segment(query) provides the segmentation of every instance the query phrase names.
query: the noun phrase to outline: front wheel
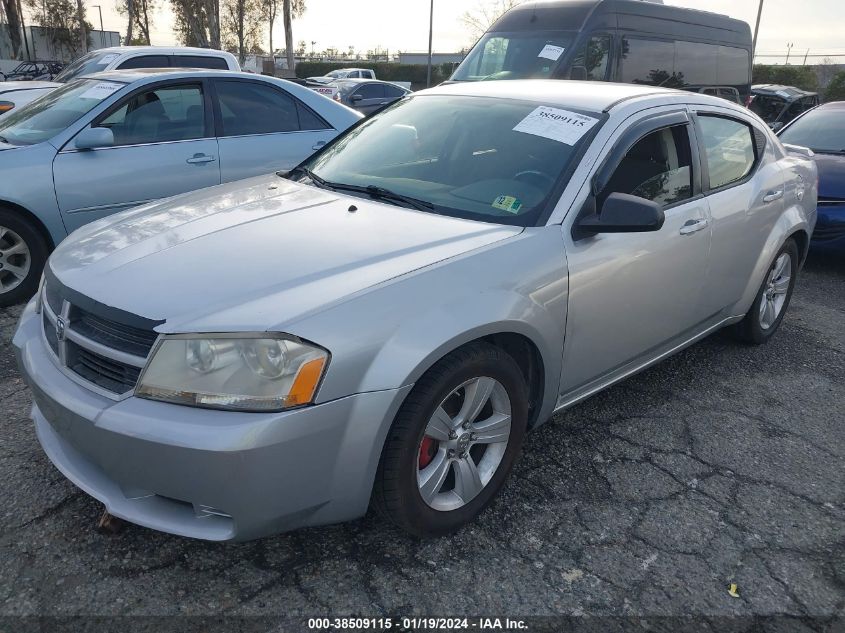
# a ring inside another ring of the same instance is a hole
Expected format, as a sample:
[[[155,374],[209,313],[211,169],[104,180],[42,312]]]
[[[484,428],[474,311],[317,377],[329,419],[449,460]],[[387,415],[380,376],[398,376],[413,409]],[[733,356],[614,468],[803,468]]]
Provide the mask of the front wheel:
[[[798,271],[799,255],[797,244],[793,239],[788,239],[778,252],[770,266],[753,304],[741,322],[735,326],[735,331],[739,339],[747,343],[760,344],[767,342],[779,327],[784,317],[792,295]]]
[[[41,233],[16,212],[0,207],[0,307],[8,306],[31,298],[37,290],[39,280],[48,255],[48,246]]]
[[[520,449],[527,424],[528,399],[525,382],[517,363],[502,350],[485,343],[475,343],[445,356],[419,380],[403,404],[390,430],[379,465],[373,495],[373,504],[380,514],[410,533],[420,537],[435,536],[453,532],[472,520],[488,505],[502,486]]]

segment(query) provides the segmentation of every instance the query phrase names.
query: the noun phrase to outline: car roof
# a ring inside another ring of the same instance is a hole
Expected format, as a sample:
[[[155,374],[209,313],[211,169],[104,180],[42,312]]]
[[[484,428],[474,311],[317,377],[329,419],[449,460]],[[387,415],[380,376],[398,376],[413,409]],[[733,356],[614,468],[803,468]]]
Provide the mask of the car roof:
[[[809,96],[817,95],[817,93],[808,91],[792,86],[777,84],[756,84],[751,86],[752,92],[758,92],[762,94],[773,94],[779,96],[784,97],[783,93],[787,93],[790,98]]]
[[[730,103],[723,99],[696,93],[688,93],[667,88],[629,84],[572,80],[529,80],[458,82],[445,84],[418,92],[417,95],[433,95],[437,94],[475,96],[520,100],[534,102],[545,105],[574,107],[592,111],[605,111],[617,103],[637,97],[686,95],[698,102],[704,100],[721,105]]]
[[[0,82],[0,93],[33,89],[37,89],[56,88],[62,86],[63,84],[45,81],[10,81],[8,82]]]
[[[208,56],[228,56],[232,54],[224,51],[213,49],[193,47],[140,46],[117,46],[98,49],[92,52],[100,53],[121,54],[149,53],[164,54],[186,54]]]
[[[836,109],[845,108],[845,101],[834,101],[832,102],[827,102],[817,107],[816,109]]]
[[[228,78],[273,79],[272,77],[251,73],[227,70],[206,69],[148,68],[138,69],[117,69],[104,71],[83,75],[77,78],[97,79],[127,83],[135,83],[146,79],[155,80],[186,78],[208,76],[219,76]]]

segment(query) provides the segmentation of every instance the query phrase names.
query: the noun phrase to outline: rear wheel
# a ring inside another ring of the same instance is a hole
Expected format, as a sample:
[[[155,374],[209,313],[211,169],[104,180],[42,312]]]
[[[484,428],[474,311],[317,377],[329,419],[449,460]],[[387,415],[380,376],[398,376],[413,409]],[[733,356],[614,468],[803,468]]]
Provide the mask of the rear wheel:
[[[753,304],[741,322],[735,326],[735,332],[740,340],[754,344],[766,343],[774,334],[782,322],[791,298],[798,271],[799,255],[797,244],[793,239],[788,239],[778,252],[770,266]]]
[[[28,222],[20,217],[19,213],[0,207],[0,308],[31,298],[35,293],[48,253],[47,244],[40,232]]]
[[[373,496],[373,504],[379,512],[404,530],[421,537],[445,534],[456,530],[476,517],[494,497],[503,484],[520,449],[526,428],[528,406],[526,385],[519,368],[511,357],[496,347],[485,343],[474,343],[443,358],[419,380],[401,408],[389,433],[379,465]]]

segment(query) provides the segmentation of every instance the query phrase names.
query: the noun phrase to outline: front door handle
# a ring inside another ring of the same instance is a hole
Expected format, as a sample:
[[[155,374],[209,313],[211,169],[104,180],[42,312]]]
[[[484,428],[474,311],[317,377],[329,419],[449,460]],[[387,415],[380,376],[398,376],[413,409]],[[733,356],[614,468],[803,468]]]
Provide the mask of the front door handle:
[[[207,163],[215,161],[215,157],[208,155],[200,153],[196,153],[190,158],[186,159],[186,163],[191,164],[200,164]]]
[[[777,190],[768,192],[763,198],[763,203],[769,203],[777,200],[783,197],[783,190]]]
[[[320,149],[326,144],[326,140],[321,140],[312,145],[312,150],[316,150]]]
[[[709,221],[705,218],[700,218],[696,219],[691,219],[686,222],[679,231],[680,235],[689,235],[704,229],[709,225]]]

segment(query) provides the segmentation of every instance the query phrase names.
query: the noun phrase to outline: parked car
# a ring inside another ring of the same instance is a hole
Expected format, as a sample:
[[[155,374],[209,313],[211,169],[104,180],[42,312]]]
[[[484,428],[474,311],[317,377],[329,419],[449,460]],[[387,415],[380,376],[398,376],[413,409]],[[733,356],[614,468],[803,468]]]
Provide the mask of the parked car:
[[[55,61],[27,61],[20,64],[10,73],[4,75],[6,81],[51,81],[63,70],[63,63]]]
[[[558,0],[520,4],[503,14],[478,41],[452,75],[449,81],[543,78],[613,81],[707,92],[734,102],[736,90],[743,104],[750,94],[752,36],[747,22],[714,13],[638,0]]]
[[[114,70],[164,68],[189,68],[240,71],[240,65],[232,53],[212,49],[184,47],[138,46],[120,46],[99,49],[86,54],[75,61],[56,77],[56,81],[65,83],[77,77],[107,70]]]
[[[298,85],[268,77],[223,71],[157,71],[134,70],[100,73],[68,82],[22,110],[0,117],[0,232],[5,238],[0,253],[7,253],[0,272],[0,306],[33,296],[48,252],[72,231],[92,220],[164,197],[251,176],[291,168],[361,118],[360,114]]]
[[[400,86],[387,82],[362,79],[345,79],[336,81],[329,85],[337,88],[333,95],[332,99],[357,110],[367,115],[407,95],[410,91]]]
[[[324,76],[318,77],[308,77],[307,81],[318,84],[327,84],[339,79],[376,79],[375,71],[371,69],[342,68],[331,71]]]
[[[0,117],[8,113],[15,109],[27,104],[41,96],[50,92],[62,84],[50,82],[30,81],[24,82],[7,82],[0,84]]]
[[[779,138],[784,143],[805,146],[812,149],[819,174],[818,220],[812,236],[811,247],[816,250],[845,253],[845,101],[825,103],[800,115],[779,132]]]
[[[764,120],[774,131],[778,131],[795,118],[804,112],[815,107],[819,104],[819,98],[817,93],[802,90],[796,87],[772,84],[761,84],[752,86],[752,93],[749,108]]]
[[[501,489],[527,432],[559,411],[727,325],[734,325],[739,338],[756,344],[770,340],[784,317],[815,221],[817,169],[804,148],[789,155],[770,130],[744,108],[714,97],[649,87],[552,81],[515,81],[449,85],[413,94],[355,126],[285,176],[265,176],[187,194],[91,224],[64,241],[49,259],[42,292],[24,309],[13,342],[22,373],[32,390],[34,424],[43,449],[61,472],[118,517],[162,531],[211,540],[249,539],[302,526],[347,520],[363,515],[372,501],[386,518],[418,536],[448,533],[471,521]]]

